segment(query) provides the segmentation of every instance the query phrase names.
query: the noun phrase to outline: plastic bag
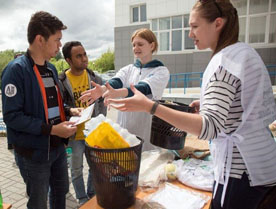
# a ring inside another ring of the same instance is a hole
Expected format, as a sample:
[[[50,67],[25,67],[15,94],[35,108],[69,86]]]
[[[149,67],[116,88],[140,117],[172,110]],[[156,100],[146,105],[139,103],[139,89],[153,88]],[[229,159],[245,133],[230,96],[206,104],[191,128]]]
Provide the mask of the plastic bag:
[[[86,141],[89,146],[97,146],[101,148],[121,148],[132,147],[137,145],[140,144],[140,140],[138,140],[136,136],[130,133],[125,129],[121,127],[118,123],[115,123],[111,120],[105,117],[105,116],[101,114],[96,117],[91,119],[85,123],[85,129],[83,132],[86,137]]]
[[[159,186],[159,182],[163,180],[167,180],[167,179],[165,171],[165,166],[166,166],[168,162],[172,162],[174,158],[174,154],[171,153],[166,150],[153,150],[149,151],[144,151],[142,154],[140,171],[139,178],[139,186],[150,187],[157,187]]]
[[[212,191],[213,187],[214,178],[213,163],[212,161],[206,161],[190,158],[191,159],[183,160],[182,159],[172,162],[177,165],[177,177],[180,182],[188,186],[199,189],[207,191]]]
[[[165,186],[161,188],[156,192],[144,198],[144,201],[146,201],[145,205],[155,204],[158,205],[158,209],[162,208],[169,209],[201,209],[207,202],[211,198],[206,195],[196,192],[187,190],[171,184],[169,183],[165,183]]]
[[[85,138],[86,143],[90,146],[92,147],[105,148],[109,149],[120,148],[126,148],[130,146],[117,132],[110,124],[106,122],[103,122]]]

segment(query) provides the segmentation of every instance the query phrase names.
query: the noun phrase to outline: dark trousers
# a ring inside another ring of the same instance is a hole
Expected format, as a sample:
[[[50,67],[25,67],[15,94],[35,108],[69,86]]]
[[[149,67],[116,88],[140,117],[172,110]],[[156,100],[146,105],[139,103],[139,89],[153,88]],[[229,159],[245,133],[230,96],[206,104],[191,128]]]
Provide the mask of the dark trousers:
[[[215,197],[212,201],[211,204],[211,209],[257,209],[261,202],[266,196],[267,194],[274,187],[270,187],[260,186],[250,187],[248,177],[246,173],[244,173],[241,179],[231,178],[230,176],[228,184],[225,197],[223,207],[221,207],[221,198],[223,189],[223,185],[219,184],[218,187]]]
[[[27,193],[29,197],[27,204],[27,209],[47,209],[47,199],[49,193],[49,199],[50,209],[66,209],[65,202],[66,204],[66,194],[69,189],[69,185],[67,164],[67,160],[64,145],[61,145],[55,149],[51,150],[49,154],[49,160],[45,162],[36,162],[20,155],[15,152],[15,158],[21,174],[26,185]]]

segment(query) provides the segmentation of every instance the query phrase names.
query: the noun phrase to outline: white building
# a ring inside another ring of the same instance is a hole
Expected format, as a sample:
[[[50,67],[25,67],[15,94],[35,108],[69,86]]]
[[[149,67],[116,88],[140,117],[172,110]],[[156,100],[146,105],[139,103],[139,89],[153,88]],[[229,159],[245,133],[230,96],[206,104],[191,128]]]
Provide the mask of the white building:
[[[168,68],[171,74],[185,72],[202,72],[205,68],[210,58],[211,53],[210,50],[200,51],[196,49],[192,40],[188,37],[189,31],[189,13],[196,0],[115,0],[115,69],[117,70],[128,64],[133,63],[134,59],[130,39],[133,32],[137,29],[143,27],[150,28],[157,36],[159,44],[159,49],[155,57],[162,61]],[[232,2],[238,10],[240,26],[240,33],[239,40],[248,43],[258,51],[266,65],[272,64],[276,64],[276,0],[232,0]]]

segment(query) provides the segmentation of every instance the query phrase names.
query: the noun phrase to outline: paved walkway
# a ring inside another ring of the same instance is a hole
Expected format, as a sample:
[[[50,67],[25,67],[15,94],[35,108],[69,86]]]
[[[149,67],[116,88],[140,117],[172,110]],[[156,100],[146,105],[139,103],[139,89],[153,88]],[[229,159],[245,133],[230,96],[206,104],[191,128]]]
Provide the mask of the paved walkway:
[[[19,172],[19,169],[15,166],[13,153],[10,152],[7,148],[7,141],[6,137],[0,137],[0,187],[4,202],[12,204],[12,209],[26,209],[27,198],[25,195],[26,191],[25,189],[25,185]],[[75,192],[72,183],[70,183],[70,189],[67,195],[66,206],[67,209],[73,209],[77,208],[77,201],[75,198]],[[116,112],[112,108],[108,113],[108,117],[115,121],[116,117]],[[85,183],[87,180],[88,170],[88,166],[85,160],[84,167],[84,177]],[[70,170],[69,175],[70,177]]]

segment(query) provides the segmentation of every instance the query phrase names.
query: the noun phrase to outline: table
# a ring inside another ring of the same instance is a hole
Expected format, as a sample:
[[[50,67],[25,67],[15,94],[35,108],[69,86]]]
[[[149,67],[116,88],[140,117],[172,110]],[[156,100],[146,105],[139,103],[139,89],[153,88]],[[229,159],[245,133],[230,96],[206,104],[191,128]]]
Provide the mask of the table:
[[[177,181],[176,181],[171,182],[171,183],[180,187],[183,188],[190,190],[199,192],[206,195],[210,197],[210,199],[207,203],[203,208],[204,209],[209,209],[210,207],[211,200],[212,196],[212,193],[210,192],[194,189],[190,187],[184,185]],[[148,192],[142,191],[139,187],[136,193],[136,201],[135,205],[132,206],[128,209],[134,209],[141,208],[141,201],[138,200],[140,200],[144,197],[152,193],[157,190],[153,190],[150,192]],[[81,209],[92,209],[90,208],[97,209],[104,209],[98,205],[97,202],[96,197],[94,197],[91,199],[80,208]]]
[[[7,204],[3,203],[3,209],[9,209],[13,206],[11,204]]]

